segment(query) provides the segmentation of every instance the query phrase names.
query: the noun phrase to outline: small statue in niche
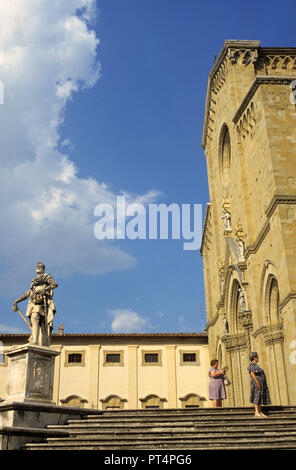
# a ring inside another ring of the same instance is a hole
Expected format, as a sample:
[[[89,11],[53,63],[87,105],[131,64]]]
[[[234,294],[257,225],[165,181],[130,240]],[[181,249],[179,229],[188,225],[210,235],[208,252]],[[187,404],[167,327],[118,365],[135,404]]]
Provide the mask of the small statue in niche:
[[[224,213],[221,217],[224,221],[224,227],[225,231],[232,231],[231,224],[231,215],[229,211],[224,208]]]
[[[240,311],[246,311],[246,302],[244,293],[242,289],[240,288],[238,289],[239,297],[239,302],[241,307]]]
[[[227,319],[225,314],[224,313],[223,320],[223,331],[224,335],[228,335],[229,333],[229,327]]]
[[[240,237],[237,241],[238,249],[239,262],[245,262],[245,255],[244,257],[245,250],[245,246],[244,242]]]

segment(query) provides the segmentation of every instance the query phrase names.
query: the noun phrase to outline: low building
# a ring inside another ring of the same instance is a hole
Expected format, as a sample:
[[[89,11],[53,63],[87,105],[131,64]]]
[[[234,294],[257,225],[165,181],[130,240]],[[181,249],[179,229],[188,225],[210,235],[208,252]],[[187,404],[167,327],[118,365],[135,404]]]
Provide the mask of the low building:
[[[55,364],[54,391],[54,400],[57,405],[76,406],[97,409],[179,408],[198,407],[209,407],[208,394],[208,372],[209,366],[208,339],[205,333],[102,334],[65,334],[60,324],[59,333],[52,336],[51,347],[60,352]],[[3,351],[0,367],[0,397],[5,398],[8,375],[8,362],[4,352],[13,347],[28,342],[28,334],[0,334],[0,339]]]

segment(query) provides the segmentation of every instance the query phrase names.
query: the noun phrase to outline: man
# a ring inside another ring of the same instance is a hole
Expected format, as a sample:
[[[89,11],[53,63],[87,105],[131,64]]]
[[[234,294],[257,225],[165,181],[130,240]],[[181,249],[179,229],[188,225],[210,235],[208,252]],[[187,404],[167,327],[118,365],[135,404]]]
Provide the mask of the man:
[[[17,311],[18,307],[18,303],[29,298],[26,314],[29,318],[32,329],[32,333],[28,341],[32,344],[43,346],[49,346],[53,328],[53,318],[56,312],[55,305],[53,299],[53,289],[59,287],[57,283],[50,275],[45,273],[45,266],[42,262],[38,262],[36,266],[36,272],[37,276],[32,280],[29,290],[19,298],[15,300],[12,307],[13,311]]]

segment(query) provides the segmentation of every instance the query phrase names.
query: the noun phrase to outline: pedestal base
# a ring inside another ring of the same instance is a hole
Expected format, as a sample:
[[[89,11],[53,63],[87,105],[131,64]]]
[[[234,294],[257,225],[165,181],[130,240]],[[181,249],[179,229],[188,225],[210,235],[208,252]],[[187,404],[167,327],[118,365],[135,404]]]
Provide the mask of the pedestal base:
[[[29,343],[12,349],[6,352],[8,359],[9,375],[7,392],[5,402],[26,402],[33,403],[54,404],[53,397],[54,364],[56,356],[60,353],[47,347],[32,345]]]

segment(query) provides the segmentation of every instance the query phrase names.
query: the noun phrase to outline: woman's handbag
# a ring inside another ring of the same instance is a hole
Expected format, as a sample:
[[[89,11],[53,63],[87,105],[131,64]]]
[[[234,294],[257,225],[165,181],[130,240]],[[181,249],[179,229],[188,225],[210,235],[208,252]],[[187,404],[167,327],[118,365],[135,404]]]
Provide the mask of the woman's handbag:
[[[231,381],[226,377],[223,378],[224,386],[228,386],[231,385]]]

